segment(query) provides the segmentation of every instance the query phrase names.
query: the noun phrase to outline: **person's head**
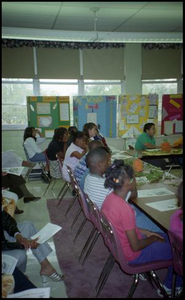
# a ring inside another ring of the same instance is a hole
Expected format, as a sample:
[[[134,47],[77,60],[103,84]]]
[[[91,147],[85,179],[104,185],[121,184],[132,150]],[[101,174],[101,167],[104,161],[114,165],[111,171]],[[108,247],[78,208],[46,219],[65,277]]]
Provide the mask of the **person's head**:
[[[89,122],[89,123],[84,124],[83,129],[83,131],[88,138],[91,138],[96,136],[97,134],[97,125],[94,123]]]
[[[110,156],[108,152],[103,148],[105,147],[100,147],[98,148],[97,148],[90,150],[86,157],[86,164],[88,168],[89,166],[90,171],[92,174],[96,174],[101,176],[103,175],[110,164]]]
[[[86,145],[87,145],[86,141],[86,137],[84,133],[82,131],[78,131],[76,132],[75,132],[72,134],[73,142],[75,145],[83,149],[85,149]]]
[[[35,127],[30,127],[32,126],[28,127],[24,130],[23,140],[26,141],[27,138],[32,137],[36,142],[36,136],[35,138],[36,134]]]
[[[135,187],[136,184],[135,179],[134,172],[133,168],[129,165],[124,163],[124,161],[122,160],[114,160],[114,161],[109,168],[107,168],[105,175],[106,179],[104,184],[105,188],[113,188],[114,191],[120,191],[124,189],[126,193],[129,191],[133,191]]]
[[[154,136],[156,132],[155,124],[153,123],[146,123],[144,126],[143,131],[145,132],[150,136]]]
[[[61,127],[55,129],[53,139],[57,141],[61,142],[61,141],[65,143],[66,142],[68,141],[68,132],[67,128]]]
[[[89,151],[96,148],[103,147],[103,144],[101,140],[93,140],[89,142],[88,147],[89,147]]]
[[[70,136],[71,134],[78,131],[77,127],[75,126],[71,126],[68,128],[68,132]]]
[[[177,202],[177,206],[183,209],[183,180],[178,187],[177,192],[177,197],[178,201]]]

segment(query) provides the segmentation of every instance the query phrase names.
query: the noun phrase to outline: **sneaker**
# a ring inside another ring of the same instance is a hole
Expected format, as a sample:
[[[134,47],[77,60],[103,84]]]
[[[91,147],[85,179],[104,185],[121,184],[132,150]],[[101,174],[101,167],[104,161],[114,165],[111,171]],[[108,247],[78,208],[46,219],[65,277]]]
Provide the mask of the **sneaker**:
[[[147,279],[145,275],[146,274],[139,274],[139,279],[143,281],[147,281]]]
[[[167,288],[164,284],[163,287],[165,290],[168,296],[171,298],[172,289]],[[175,295],[177,296],[180,291],[181,291],[181,287],[176,287],[176,290]],[[164,297],[161,292],[160,289],[157,289],[157,292],[160,297]]]

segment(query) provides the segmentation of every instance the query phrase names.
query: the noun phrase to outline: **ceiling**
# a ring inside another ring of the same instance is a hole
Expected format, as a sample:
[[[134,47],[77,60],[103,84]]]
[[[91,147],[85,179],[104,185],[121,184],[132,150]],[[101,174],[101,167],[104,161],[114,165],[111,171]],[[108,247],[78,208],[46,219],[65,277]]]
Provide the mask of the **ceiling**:
[[[151,36],[155,33],[162,32],[167,34],[167,36],[176,36],[182,35],[183,15],[183,2],[178,1],[170,2],[116,2],[110,1],[112,2],[2,2],[2,23],[3,29],[10,32],[14,29],[18,30],[19,29],[35,32],[39,30],[49,31],[48,32],[71,31],[77,36],[77,32],[84,32],[84,35],[90,32],[99,32],[103,34],[107,33],[108,35],[120,36],[127,33],[138,35],[141,33],[146,35],[147,34]],[[95,8],[99,9],[97,12],[91,11]]]

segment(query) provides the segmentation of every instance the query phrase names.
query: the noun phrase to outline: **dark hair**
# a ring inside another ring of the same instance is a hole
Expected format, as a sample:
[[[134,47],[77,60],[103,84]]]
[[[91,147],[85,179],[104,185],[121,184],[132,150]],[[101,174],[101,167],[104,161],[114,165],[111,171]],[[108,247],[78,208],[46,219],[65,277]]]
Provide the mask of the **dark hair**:
[[[177,202],[177,206],[182,208],[183,210],[183,180],[178,187],[177,192],[177,197],[178,201]]]
[[[155,127],[155,124],[153,123],[146,123],[143,128],[143,131],[146,132],[146,130],[150,130],[150,128],[154,125]]]
[[[34,138],[32,135],[33,131],[35,128],[36,127],[30,127],[32,126],[25,128],[23,137],[23,141],[25,142],[27,138],[31,137],[32,138],[36,141],[37,140],[35,136]]]
[[[76,140],[77,139],[81,139],[85,138],[85,134],[81,131],[76,131],[78,132],[73,132],[72,135],[72,140],[74,144]]]
[[[115,190],[119,189],[124,185],[125,179],[129,177],[130,178],[132,179],[134,176],[134,172],[133,168],[129,165],[124,163],[124,161],[122,160],[114,160],[113,164],[109,167],[107,169],[105,175],[106,179],[104,184],[105,188],[112,188]]]
[[[63,138],[64,134],[67,132],[67,128],[63,127],[59,127],[58,129],[57,127],[54,131],[53,140],[57,140],[58,142],[58,140]]]
[[[97,163],[105,160],[107,156],[107,151],[105,151],[104,147],[99,147],[94,149],[93,149],[89,151],[86,157],[85,162],[86,160],[86,164],[89,168],[89,166],[93,166],[97,164]]]
[[[84,134],[89,138],[90,138],[88,130],[90,130],[94,128],[95,126],[97,129],[97,125],[94,123],[90,122],[85,124],[84,123],[83,130]]]
[[[75,126],[70,126],[68,129],[68,133],[71,135],[73,133],[78,131],[77,127]]]
[[[88,145],[89,147],[89,151],[93,149],[103,147],[103,144],[101,140],[93,140],[91,141],[90,141]]]

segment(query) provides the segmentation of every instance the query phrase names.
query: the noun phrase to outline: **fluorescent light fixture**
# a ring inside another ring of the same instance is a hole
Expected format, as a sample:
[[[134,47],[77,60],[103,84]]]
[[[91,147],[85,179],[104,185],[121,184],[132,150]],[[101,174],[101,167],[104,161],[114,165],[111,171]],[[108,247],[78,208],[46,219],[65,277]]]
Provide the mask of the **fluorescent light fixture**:
[[[77,31],[50,30],[40,29],[21,28],[9,27],[2,27],[2,38],[9,39],[17,39],[36,40],[51,41],[88,42],[119,43],[143,43],[141,42],[148,43],[183,43],[183,34],[180,32],[113,32]]]

